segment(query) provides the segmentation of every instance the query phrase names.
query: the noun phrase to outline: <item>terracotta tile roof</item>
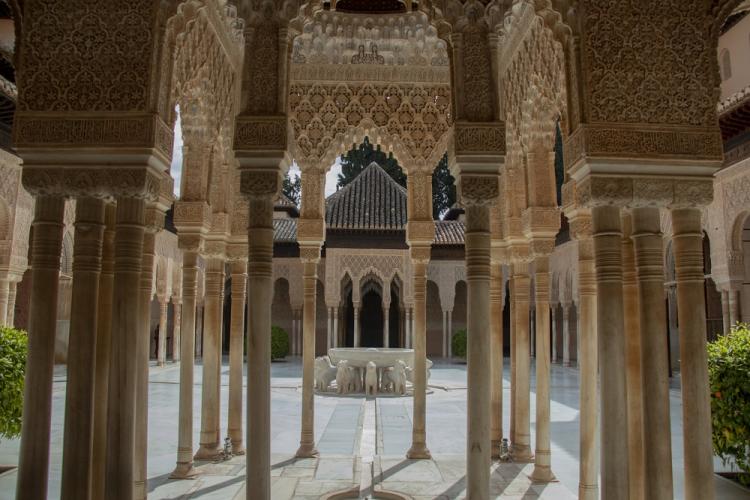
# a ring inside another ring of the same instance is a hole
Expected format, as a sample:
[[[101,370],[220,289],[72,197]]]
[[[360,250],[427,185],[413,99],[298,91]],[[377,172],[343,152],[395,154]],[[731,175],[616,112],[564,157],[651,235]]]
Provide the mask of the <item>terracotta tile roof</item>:
[[[463,221],[451,221],[442,220],[436,221],[435,228],[435,245],[464,245],[464,237],[465,227]]]
[[[326,199],[326,223],[329,228],[338,229],[396,230],[403,230],[407,221],[407,195],[406,190],[390,177],[380,166],[373,162],[366,168],[351,182]]]
[[[274,233],[274,243],[296,243],[297,239],[297,220],[292,218],[273,219]]]

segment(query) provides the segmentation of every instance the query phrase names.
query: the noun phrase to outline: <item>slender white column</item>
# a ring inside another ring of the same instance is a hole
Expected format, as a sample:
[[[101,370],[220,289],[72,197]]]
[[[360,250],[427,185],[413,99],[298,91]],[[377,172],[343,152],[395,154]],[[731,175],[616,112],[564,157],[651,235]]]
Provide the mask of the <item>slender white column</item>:
[[[79,198],[76,203],[75,237],[73,261],[73,282],[70,331],[68,354],[61,494],[61,499],[84,500],[91,498],[94,403],[95,348],[97,327],[97,308],[103,239],[105,207],[104,200],[89,198]]]
[[[7,325],[9,293],[9,281],[8,277],[0,278],[0,326],[5,326]]]
[[[558,360],[557,351],[558,346],[557,343],[557,325],[556,314],[557,304],[552,302],[550,306],[551,318],[551,341],[552,345],[551,350],[552,351],[551,358],[551,362],[555,364]]]
[[[467,411],[467,498],[485,499],[489,497],[491,454],[491,438],[492,366],[492,333],[488,327],[491,323],[490,296],[491,267],[490,252],[490,221],[489,206],[482,204],[470,204],[466,207],[467,217],[466,244],[467,304],[472,305],[468,308],[467,327]]]
[[[447,321],[448,339],[447,344],[448,342],[448,356],[451,360],[453,356],[452,351],[452,340],[453,336],[452,329],[452,310],[447,310]]]
[[[354,304],[354,347],[361,347],[360,328],[360,304]]]
[[[389,306],[384,304],[383,311],[383,347],[388,348],[389,346],[389,335],[390,331],[389,324]]]
[[[317,290],[318,276],[317,272],[322,242],[315,245],[305,245],[300,248],[300,256],[303,266],[304,303],[303,314],[303,365],[301,427],[300,445],[295,455],[299,458],[310,458],[318,456],[318,452],[315,447],[314,426],[314,372],[316,329]]]
[[[715,496],[711,431],[711,415],[707,363],[706,340],[706,322],[702,239],[701,210],[696,208],[672,210],[673,236],[677,286],[678,316],[680,328],[681,385],[683,409],[683,433],[686,500],[712,500]]]
[[[504,298],[502,264],[493,261],[491,265],[490,300],[491,361],[491,448],[492,458],[500,458],[502,451],[503,427],[503,316],[503,302]]]
[[[99,285],[95,362],[94,389],[94,429],[92,455],[91,496],[95,499],[104,498],[104,487],[105,465],[107,449],[107,414],[108,384],[110,365],[111,339],[112,305],[114,278],[115,205],[108,204],[105,209],[105,216],[106,226],[103,237],[101,268]]]
[[[157,354],[157,362],[159,366],[164,366],[166,362],[167,352],[167,338],[168,312],[169,302],[167,297],[159,298],[160,314]]]
[[[29,320],[29,339],[24,388],[24,406],[35,410],[23,412],[20,449],[16,491],[16,500],[46,500],[49,458],[52,388],[60,263],[63,232],[64,201],[61,197],[37,196],[31,245],[31,308]]]
[[[181,297],[172,297],[173,307],[173,336],[172,352],[173,362],[176,362],[180,360],[181,341],[181,324],[182,302]]]
[[[445,358],[447,357],[447,344],[448,340],[447,329],[447,311],[442,311],[442,357]]]
[[[11,280],[8,285],[9,292],[8,293],[8,301],[6,318],[6,322],[7,326],[14,328],[15,309],[17,289],[17,281]]]
[[[549,260],[548,256],[536,256],[534,262],[535,275],[536,347],[536,433],[535,466],[531,477],[534,482],[549,482],[556,479],[551,470],[550,432],[550,358],[549,339],[550,335],[549,320],[549,289],[550,285]]]
[[[247,260],[240,260],[231,262],[231,313],[229,359],[228,430],[228,434],[231,440],[233,453],[237,455],[244,455],[244,446],[242,416],[242,408],[243,396],[242,392],[243,382],[244,339],[245,329],[245,307],[247,300],[246,290],[247,270]]]
[[[334,348],[339,347],[339,340],[340,336],[339,327],[339,307],[333,307],[333,332],[334,330],[333,346]]]
[[[570,303],[562,303],[562,309],[563,311],[562,318],[563,336],[562,334],[563,350],[563,366],[571,366],[570,353],[570,346],[571,342],[570,337]]]
[[[528,264],[521,262],[513,264],[513,277],[511,283],[512,289],[511,294],[513,302],[513,323],[514,327],[513,346],[515,367],[514,396],[513,408],[514,418],[514,431],[513,454],[516,461],[523,462],[531,462],[533,458],[530,443],[530,349],[529,320],[530,282]]]
[[[155,244],[156,227],[147,227],[144,233],[141,272],[139,287],[139,328],[136,340],[136,394],[134,484],[134,500],[144,500],[147,495],[148,402],[149,382],[149,368],[151,345],[151,308],[154,272]],[[154,210],[148,207],[147,212]]]
[[[180,245],[183,249],[182,278],[182,293],[184,309],[181,316],[180,367],[178,436],[178,450],[176,467],[170,477],[176,479],[185,479],[195,476],[193,465],[193,409],[195,346],[197,290],[198,266],[197,267],[199,245],[187,246],[180,240]]]
[[[327,307],[327,334],[326,351],[332,347],[333,327],[333,307]]]
[[[133,341],[134,333],[140,337],[141,327],[139,283],[141,278],[145,216],[145,200],[121,196],[117,199],[113,304],[108,408],[107,455],[105,482],[105,498],[115,500],[132,500],[134,496],[135,429],[136,417],[137,343]]]
[[[628,449],[627,432],[627,407],[623,289],[622,248],[622,227],[619,207],[603,206],[592,208],[593,233],[597,280],[597,318],[598,344],[601,387],[601,490],[602,498],[617,500],[629,499]]]
[[[740,301],[739,290],[736,289],[734,285],[732,285],[728,292],[728,308],[730,328],[735,326],[739,322],[741,321],[740,310]]]
[[[660,231],[660,216],[658,208],[633,208],[632,212],[633,238],[635,249],[640,317],[643,396],[643,429],[645,442],[643,458],[644,482],[644,496],[648,499],[673,499],[672,474],[671,436],[666,430],[670,428],[668,348],[666,341],[666,315],[664,300],[663,236]]]
[[[195,460],[211,460],[217,457],[221,451],[221,441],[219,415],[218,411],[221,403],[220,396],[221,338],[224,289],[224,276],[225,262],[223,258],[217,257],[206,258],[205,311],[205,327],[203,339],[203,364],[201,418],[200,446],[195,456]]]
[[[729,294],[728,290],[722,290],[721,293],[722,317],[723,323],[723,331],[725,335],[729,333],[731,326],[729,312]]]
[[[407,453],[407,458],[414,459],[429,459],[431,455],[426,445],[426,301],[427,267],[429,260],[429,248],[411,246],[414,287],[414,314],[413,335],[414,357],[413,386],[413,402],[414,406],[413,413],[412,444]]]

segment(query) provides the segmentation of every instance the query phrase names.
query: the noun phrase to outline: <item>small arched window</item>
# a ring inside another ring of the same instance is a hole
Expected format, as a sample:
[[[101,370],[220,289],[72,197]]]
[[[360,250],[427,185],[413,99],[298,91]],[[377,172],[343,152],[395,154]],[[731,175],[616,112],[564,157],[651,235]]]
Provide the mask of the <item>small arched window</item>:
[[[731,61],[731,56],[729,51],[726,48],[721,55],[721,64],[722,80],[725,81],[731,78],[732,74]]]

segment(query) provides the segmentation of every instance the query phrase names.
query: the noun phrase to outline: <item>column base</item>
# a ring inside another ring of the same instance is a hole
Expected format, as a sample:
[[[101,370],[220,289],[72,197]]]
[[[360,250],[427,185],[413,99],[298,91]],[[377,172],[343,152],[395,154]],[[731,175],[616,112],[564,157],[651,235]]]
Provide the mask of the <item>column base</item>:
[[[177,463],[175,470],[170,474],[169,479],[195,479],[199,474],[193,466],[192,462],[187,463]]]
[[[301,444],[299,448],[295,454],[295,458],[317,458],[320,454],[313,444]]]
[[[534,456],[529,445],[524,445],[514,444],[512,447],[512,453],[513,461],[519,463],[530,463],[534,462]]]
[[[406,459],[432,459],[431,454],[429,450],[424,443],[414,443],[408,451],[406,455]]]
[[[238,440],[240,441],[236,441],[232,440],[232,453],[233,455],[238,456],[245,455],[245,451],[244,444],[242,439]]]
[[[194,456],[194,460],[207,461],[211,461],[217,459],[221,455],[223,450],[216,445],[217,444],[205,445],[201,444],[199,449]]]
[[[529,477],[533,483],[543,483],[556,482],[557,480],[555,476],[552,472],[550,466],[535,465],[535,467],[532,473]]]
[[[595,485],[589,485],[579,484],[579,500],[598,500],[599,496],[599,490],[598,485],[594,484]]]

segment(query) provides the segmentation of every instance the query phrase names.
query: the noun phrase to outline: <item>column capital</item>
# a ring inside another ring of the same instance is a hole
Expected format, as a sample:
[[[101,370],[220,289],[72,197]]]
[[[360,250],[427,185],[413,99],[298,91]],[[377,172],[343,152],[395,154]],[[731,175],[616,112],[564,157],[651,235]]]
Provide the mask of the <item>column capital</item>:
[[[410,251],[409,253],[412,263],[417,264],[427,265],[429,263],[431,255],[431,246],[422,244],[410,244]]]
[[[321,243],[310,244],[309,242],[305,244],[299,244],[300,260],[305,264],[318,264],[320,260],[321,256]]]

